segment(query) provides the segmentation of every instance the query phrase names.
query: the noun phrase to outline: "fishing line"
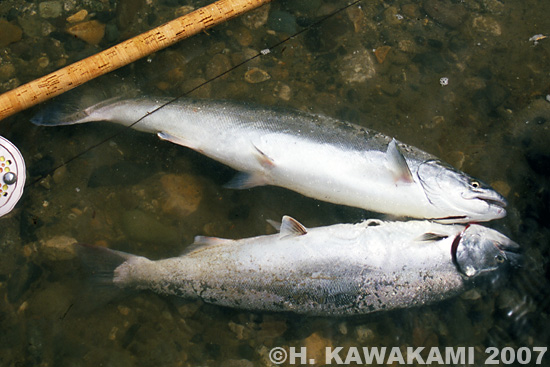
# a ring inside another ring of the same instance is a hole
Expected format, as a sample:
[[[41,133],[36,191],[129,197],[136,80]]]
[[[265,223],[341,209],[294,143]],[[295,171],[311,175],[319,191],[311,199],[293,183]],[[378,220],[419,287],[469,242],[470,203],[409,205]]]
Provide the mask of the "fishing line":
[[[273,50],[278,48],[290,40],[313,28],[318,26],[332,17],[363,1],[361,0],[356,0],[347,5],[332,12],[293,34],[274,44],[243,61],[235,65],[223,72],[207,80],[195,87],[178,95],[172,99],[156,108],[148,112],[130,125],[124,127],[122,130],[110,135],[85,149],[79,153],[68,159],[58,166],[55,167],[45,174],[31,181],[25,185],[25,188],[39,182],[60,168],[66,166],[90,151],[106,143],[120,135],[128,129],[132,128],[144,119],[154,113],[188,95],[202,87],[228,74],[259,57],[267,55]]]

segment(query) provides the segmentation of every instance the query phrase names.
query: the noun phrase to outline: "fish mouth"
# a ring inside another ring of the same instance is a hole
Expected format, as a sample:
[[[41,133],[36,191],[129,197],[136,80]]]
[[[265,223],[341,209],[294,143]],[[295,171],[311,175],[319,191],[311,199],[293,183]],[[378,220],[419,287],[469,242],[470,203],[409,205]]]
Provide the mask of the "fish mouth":
[[[495,192],[494,193],[482,194],[478,193],[469,197],[463,194],[462,197],[468,200],[479,200],[485,203],[490,210],[497,213],[499,219],[506,215],[506,210],[507,202],[504,197],[499,194]],[[483,209],[484,212],[487,209]]]
[[[461,223],[465,223],[470,221],[469,217],[465,215],[462,215],[458,216],[451,216],[435,218],[428,218],[428,221],[429,220],[445,224]]]
[[[497,198],[491,197],[478,196],[477,199],[484,201],[490,206],[496,206],[505,209],[507,205],[507,201],[503,198],[501,197]]]
[[[504,252],[507,259],[509,263],[512,268],[519,268],[522,266],[523,252],[521,247],[516,242],[512,241],[507,241],[509,242],[496,244],[500,251]]]

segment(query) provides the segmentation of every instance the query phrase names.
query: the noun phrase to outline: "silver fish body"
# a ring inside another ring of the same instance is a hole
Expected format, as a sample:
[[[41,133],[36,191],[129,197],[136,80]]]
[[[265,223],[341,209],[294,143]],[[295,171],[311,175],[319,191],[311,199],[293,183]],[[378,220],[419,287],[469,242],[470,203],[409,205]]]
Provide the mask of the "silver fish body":
[[[387,222],[371,220],[356,224],[343,224],[307,229],[291,218],[284,216],[280,233],[244,239],[234,240],[206,237],[197,237],[194,245],[180,257],[154,261],[141,257],[112,251],[122,260],[113,273],[112,283],[122,288],[151,290],[157,293],[195,299],[199,298],[212,304],[256,311],[288,311],[307,315],[344,316],[423,305],[439,301],[456,295],[472,286],[476,279],[488,274],[498,274],[510,264],[516,264],[518,245],[497,231],[478,225],[444,225],[427,221]]]
[[[32,121],[40,125],[60,125],[105,120],[129,126],[139,120],[132,128],[156,134],[161,138],[198,151],[243,173],[227,186],[235,188],[246,188],[264,185],[281,186],[315,199],[398,216],[429,219],[453,223],[492,220],[506,216],[506,200],[490,187],[440,161],[437,157],[372,130],[328,117],[294,111],[260,108],[231,103],[194,100],[178,100],[151,114],[170,99],[135,98],[109,100],[75,113],[39,116]]]

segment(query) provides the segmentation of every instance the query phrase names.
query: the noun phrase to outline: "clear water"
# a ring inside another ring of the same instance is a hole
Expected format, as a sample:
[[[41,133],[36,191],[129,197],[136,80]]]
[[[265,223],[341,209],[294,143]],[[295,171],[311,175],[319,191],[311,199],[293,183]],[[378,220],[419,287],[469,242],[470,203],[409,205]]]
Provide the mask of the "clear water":
[[[124,294],[109,302],[109,290],[92,288],[75,261],[65,259],[63,251],[48,249],[48,244],[64,243],[60,236],[155,258],[175,257],[199,234],[236,238],[271,233],[265,220],[291,215],[310,227],[340,222],[352,222],[381,215],[319,202],[279,188],[265,187],[235,192],[221,187],[235,172],[192,151],[139,132],[104,123],[48,128],[33,126],[29,120],[43,105],[0,122],[0,133],[19,147],[28,165],[29,184],[17,209],[0,220],[0,366],[271,366],[268,355],[272,347],[307,347],[313,359],[326,347],[401,347],[474,347],[476,365],[484,365],[487,347],[531,348],[548,345],[548,284],[550,157],[550,71],[550,39],[528,40],[536,34],[550,34],[550,3],[539,1],[363,1],[331,17],[193,92],[191,96],[254,102],[269,106],[286,106],[337,117],[378,130],[434,154],[497,188],[510,200],[508,217],[488,224],[519,242],[525,250],[525,264],[508,282],[494,289],[480,289],[435,305],[344,319],[246,312],[146,293]],[[206,2],[176,2],[102,1],[66,2],[58,18],[43,18],[36,2],[0,3],[0,15],[24,29],[22,40],[3,48],[2,65],[13,65],[15,71],[1,82],[5,91],[11,84],[26,82],[172,18],[180,5],[202,6]],[[347,5],[344,1],[272,2],[265,23],[236,19],[118,71],[118,76],[139,85],[145,94],[179,95]],[[82,8],[108,26],[107,36],[96,47],[63,35],[66,18]],[[186,197],[184,203],[200,201],[192,210],[169,206],[174,194]],[[266,81],[250,83],[253,66],[270,75]],[[188,184],[186,191],[174,193],[170,181]],[[391,49],[379,63],[374,51],[382,58],[383,45]],[[118,83],[108,76],[97,85]],[[32,37],[32,27],[43,29]],[[550,363],[546,355],[541,365]]]

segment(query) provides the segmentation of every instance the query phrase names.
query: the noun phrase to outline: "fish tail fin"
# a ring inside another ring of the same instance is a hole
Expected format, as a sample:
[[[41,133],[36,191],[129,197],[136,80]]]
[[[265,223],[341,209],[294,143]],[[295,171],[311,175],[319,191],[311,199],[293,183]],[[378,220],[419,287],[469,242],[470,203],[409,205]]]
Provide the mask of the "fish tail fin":
[[[50,103],[46,104],[36,115],[31,118],[32,123],[39,126],[51,126],[68,125],[104,120],[105,118],[100,112],[102,107],[113,103],[119,100],[136,96],[139,92],[138,88],[132,85],[114,85],[114,81],[110,81],[104,86],[82,86],[76,89],[69,94],[60,96],[56,98]]]
[[[132,255],[124,252],[113,250],[103,247],[89,245],[80,243],[75,245],[76,252],[87,273],[91,275],[92,280],[101,285],[109,285],[114,284],[115,272],[116,269],[125,262],[137,256]]]
[[[86,281],[78,297],[79,301],[75,312],[85,314],[100,308],[108,304],[117,299],[123,298],[129,294],[129,290],[124,287],[124,282],[115,281],[115,273],[117,268],[126,262],[139,257],[130,254],[101,247],[78,243],[74,245],[76,255],[81,264],[84,273]]]
[[[54,126],[69,125],[102,120],[99,114],[95,114],[94,112],[99,110],[102,106],[115,101],[113,99],[119,99],[122,97],[114,97],[116,98],[94,104],[86,108],[83,108],[84,102],[79,101],[57,100],[44,108],[31,118],[32,123],[39,126]]]

